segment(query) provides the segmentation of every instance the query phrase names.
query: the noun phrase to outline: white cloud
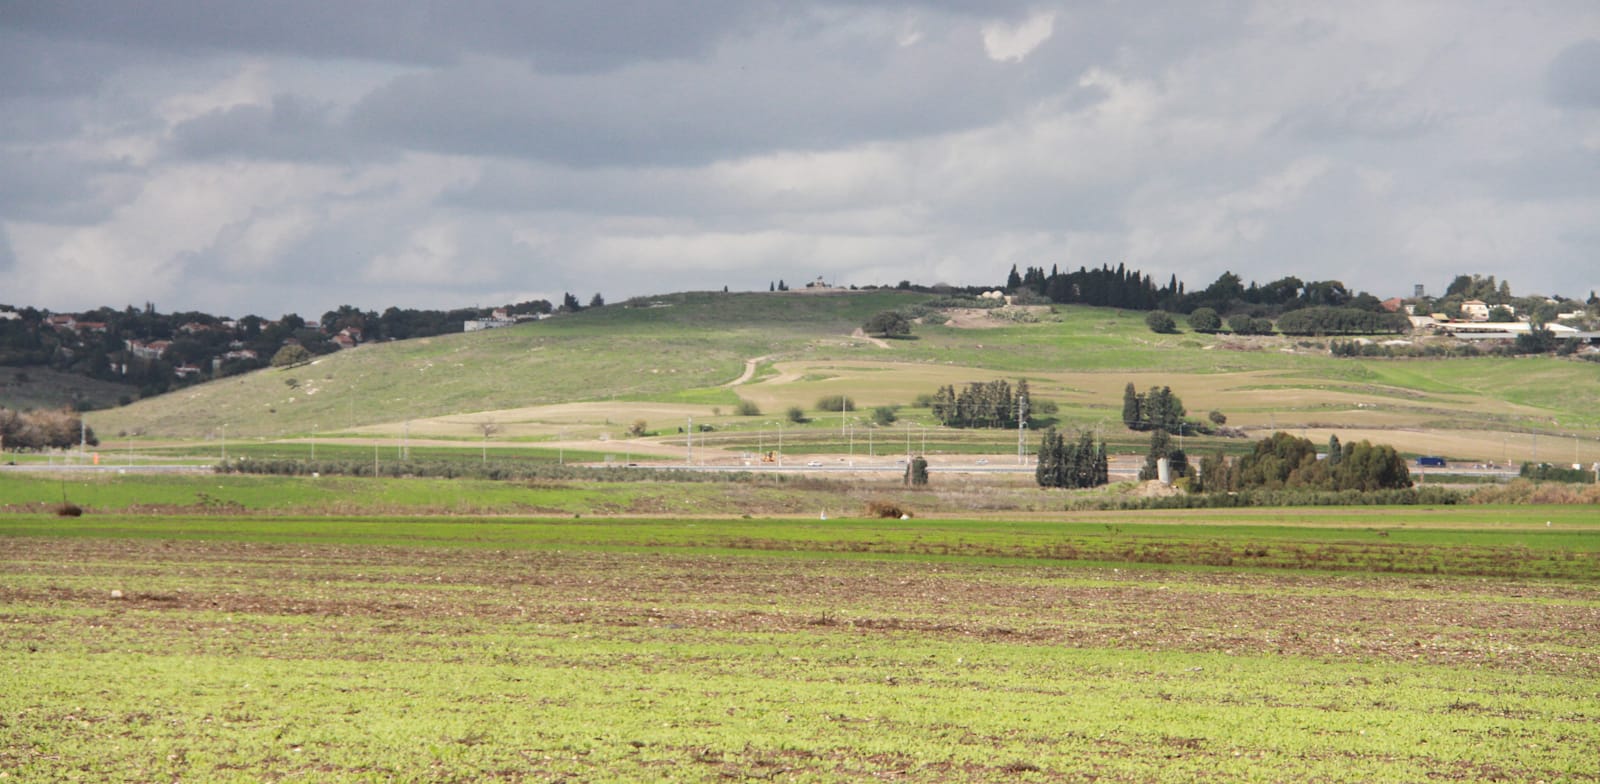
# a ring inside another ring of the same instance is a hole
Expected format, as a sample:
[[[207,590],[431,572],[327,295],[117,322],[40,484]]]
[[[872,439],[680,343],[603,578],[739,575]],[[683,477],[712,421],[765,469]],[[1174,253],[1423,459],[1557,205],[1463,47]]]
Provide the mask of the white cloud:
[[[1053,35],[1056,16],[1055,12],[1038,12],[1015,24],[998,21],[990,22],[984,25],[981,32],[984,48],[988,57],[999,62],[1020,62]]]

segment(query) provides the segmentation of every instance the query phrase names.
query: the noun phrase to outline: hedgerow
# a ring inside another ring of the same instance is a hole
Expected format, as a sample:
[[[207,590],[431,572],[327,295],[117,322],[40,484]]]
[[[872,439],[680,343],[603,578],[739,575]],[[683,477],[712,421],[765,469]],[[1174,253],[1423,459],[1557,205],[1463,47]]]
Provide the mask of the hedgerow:
[[[241,459],[218,464],[215,469],[220,473],[290,476],[377,476],[395,478],[454,478],[517,481],[540,480],[584,480],[610,482],[633,481],[720,482],[788,481],[789,477],[780,474],[758,476],[750,472],[698,471],[628,466],[591,467],[542,464],[534,465],[489,462],[485,463],[432,461],[428,462],[404,461],[374,463],[365,461],[326,461]]]
[[[1162,497],[1088,496],[1072,500],[1066,507],[1071,511],[1184,509],[1315,506],[1451,505],[1462,503],[1467,495],[1457,490],[1430,486],[1420,488],[1373,490],[1314,491],[1300,489],[1250,490],[1231,493],[1188,493]]]

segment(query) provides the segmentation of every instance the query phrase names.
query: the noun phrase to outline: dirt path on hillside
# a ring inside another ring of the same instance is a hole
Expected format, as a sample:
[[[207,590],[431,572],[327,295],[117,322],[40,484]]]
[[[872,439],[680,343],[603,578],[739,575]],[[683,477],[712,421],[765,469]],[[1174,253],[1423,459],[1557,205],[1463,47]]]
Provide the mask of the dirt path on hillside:
[[[865,340],[872,343],[880,348],[886,349],[890,349],[891,347],[886,340],[866,335],[863,329],[858,328],[849,336],[853,338]]]
[[[741,375],[737,378],[722,385],[725,387],[736,387],[747,383],[754,375],[760,362],[769,359],[770,354],[746,360],[744,369]]]

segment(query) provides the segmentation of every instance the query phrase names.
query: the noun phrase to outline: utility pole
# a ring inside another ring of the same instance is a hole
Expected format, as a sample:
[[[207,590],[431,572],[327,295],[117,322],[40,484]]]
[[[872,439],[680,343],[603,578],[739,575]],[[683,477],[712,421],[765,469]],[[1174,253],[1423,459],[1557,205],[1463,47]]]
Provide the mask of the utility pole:
[[[1026,395],[1018,397],[1017,408],[1018,432],[1018,464],[1023,466],[1026,462],[1025,455],[1025,432],[1028,415],[1028,401]]]

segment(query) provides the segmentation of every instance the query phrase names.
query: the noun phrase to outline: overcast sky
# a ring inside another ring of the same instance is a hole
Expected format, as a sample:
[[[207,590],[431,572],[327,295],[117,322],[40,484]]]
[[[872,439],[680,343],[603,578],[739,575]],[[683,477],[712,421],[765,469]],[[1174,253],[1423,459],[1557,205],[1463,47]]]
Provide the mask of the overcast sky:
[[[155,302],[160,310],[318,314],[339,304],[444,308],[601,292],[609,299],[679,290],[764,289],[772,281],[1001,283],[1010,267],[1127,265],[1202,286],[1227,269],[1260,283],[1291,274],[1391,296],[1422,282],[1435,294],[1461,272],[1509,278],[1516,293],[1584,295],[1600,286],[1600,1],[1478,0],[1076,2],[804,0],[149,0],[0,0],[0,302],[65,310]]]

